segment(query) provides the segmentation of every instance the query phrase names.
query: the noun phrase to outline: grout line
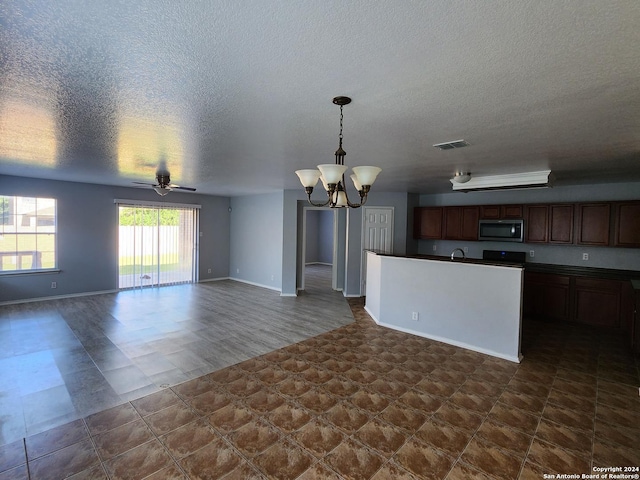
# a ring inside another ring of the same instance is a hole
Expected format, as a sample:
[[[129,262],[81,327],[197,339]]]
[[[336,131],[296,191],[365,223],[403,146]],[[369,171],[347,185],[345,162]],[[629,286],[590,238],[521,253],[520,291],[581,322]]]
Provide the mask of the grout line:
[[[26,438],[27,437],[23,438],[23,445],[25,456],[26,465],[27,471],[28,480],[31,480],[31,476],[29,462],[28,454],[26,444]]]

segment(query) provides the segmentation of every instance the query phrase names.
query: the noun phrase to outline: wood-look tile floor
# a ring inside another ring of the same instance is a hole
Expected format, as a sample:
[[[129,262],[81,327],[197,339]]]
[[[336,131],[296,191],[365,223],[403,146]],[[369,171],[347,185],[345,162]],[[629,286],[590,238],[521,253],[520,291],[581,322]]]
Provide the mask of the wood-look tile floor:
[[[127,291],[111,294],[0,306],[0,445],[32,435],[197,377],[353,322],[353,316],[342,294],[331,290],[331,267],[314,265],[307,268],[307,290],[295,298],[281,297],[278,292],[232,281],[224,281]]]
[[[544,474],[591,474],[593,467],[640,466],[640,408],[638,364],[617,335],[579,326],[526,322],[523,334],[524,361],[520,365],[377,326],[367,315],[359,299],[349,300],[355,322],[149,394],[0,447],[0,479],[16,478],[175,479],[246,479],[257,478],[298,479],[542,479]]]

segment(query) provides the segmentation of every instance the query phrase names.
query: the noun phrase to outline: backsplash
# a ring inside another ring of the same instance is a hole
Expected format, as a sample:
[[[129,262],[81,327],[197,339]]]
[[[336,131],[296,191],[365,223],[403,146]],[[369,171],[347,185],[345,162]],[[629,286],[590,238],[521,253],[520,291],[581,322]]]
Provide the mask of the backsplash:
[[[583,267],[602,268],[640,271],[640,249],[577,246],[499,242],[488,242],[448,240],[419,240],[417,254],[449,256],[455,248],[467,249],[465,255],[469,258],[481,259],[483,250],[501,250],[526,252],[527,263],[536,263],[566,265]],[[588,254],[588,260],[583,260],[583,254]],[[530,256],[532,250],[534,255]]]

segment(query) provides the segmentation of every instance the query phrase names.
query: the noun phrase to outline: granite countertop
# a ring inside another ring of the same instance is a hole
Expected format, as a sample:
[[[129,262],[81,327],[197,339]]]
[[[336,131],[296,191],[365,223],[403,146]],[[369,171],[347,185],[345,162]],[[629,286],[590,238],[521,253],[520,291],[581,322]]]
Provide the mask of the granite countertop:
[[[368,250],[379,255],[382,256],[423,260],[431,260],[455,263],[461,263],[481,265],[518,268],[522,268],[525,266],[521,263],[499,262],[488,260],[469,258],[462,259],[464,258],[457,257],[452,260],[449,256],[427,255],[400,255],[381,253],[370,250]]]
[[[556,274],[561,275],[571,275],[613,279],[625,281],[631,281],[634,289],[640,289],[640,271],[631,270],[613,269],[564,265],[533,263],[523,263],[498,262],[487,260],[469,258],[463,259],[458,257],[451,261],[450,256],[426,255],[399,255],[383,253],[369,250],[381,256],[389,256],[393,257],[443,261],[455,263],[462,263],[519,268],[524,268],[527,272]]]

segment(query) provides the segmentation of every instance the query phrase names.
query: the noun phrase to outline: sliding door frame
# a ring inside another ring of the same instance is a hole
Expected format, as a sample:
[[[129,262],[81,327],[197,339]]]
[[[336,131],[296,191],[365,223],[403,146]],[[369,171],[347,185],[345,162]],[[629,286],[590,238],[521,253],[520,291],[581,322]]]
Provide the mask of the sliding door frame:
[[[142,284],[138,286],[128,287],[120,287],[120,267],[119,263],[120,255],[120,221],[119,217],[120,213],[120,207],[134,207],[156,209],[172,209],[188,209],[193,211],[193,228],[192,251],[191,257],[192,263],[192,274],[191,283],[197,283],[199,279],[199,251],[200,243],[199,239],[200,233],[200,228],[199,224],[200,218],[199,211],[202,205],[196,204],[191,204],[134,200],[126,199],[114,199],[114,204],[116,204],[116,222],[118,229],[116,244],[116,257],[118,260],[118,265],[116,269],[116,282],[119,290],[134,288],[142,288]],[[158,282],[149,286],[161,286],[159,273],[158,273]],[[158,250],[158,272],[160,267],[160,254]],[[156,234],[159,236],[159,229],[160,225],[158,224],[158,230]],[[159,237],[157,242],[159,248]]]

